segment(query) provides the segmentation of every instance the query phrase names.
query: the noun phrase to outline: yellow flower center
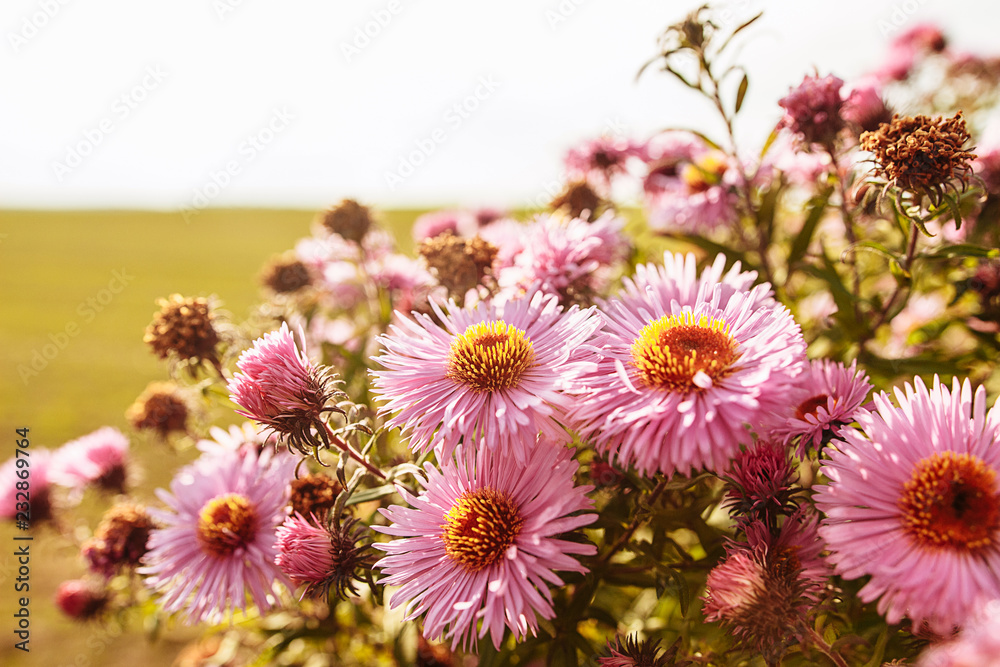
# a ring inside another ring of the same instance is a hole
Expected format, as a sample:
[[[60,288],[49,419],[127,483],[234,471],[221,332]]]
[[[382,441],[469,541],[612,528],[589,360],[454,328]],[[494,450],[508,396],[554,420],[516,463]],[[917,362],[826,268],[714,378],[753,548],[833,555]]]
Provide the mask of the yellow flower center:
[[[703,315],[696,318],[690,311],[679,315],[666,315],[644,327],[631,347],[633,363],[643,383],[649,388],[688,393],[701,388],[696,376],[702,373],[714,382],[727,376],[739,357],[738,344],[728,332],[728,326],[723,319],[712,319]]]
[[[196,532],[198,541],[204,552],[215,557],[226,557],[253,540],[258,529],[258,519],[255,509],[247,498],[238,494],[232,493],[214,498],[204,505],[200,513]]]
[[[475,392],[487,391],[491,392],[516,387],[524,374],[534,363],[535,357],[532,344],[525,332],[500,320],[470,325],[464,333],[456,337],[452,343],[448,358],[446,376],[450,379],[465,385]]]
[[[489,488],[483,488],[462,494],[450,510],[445,515],[442,538],[444,542],[446,554],[472,572],[476,572],[501,560],[522,529],[524,521],[519,508],[509,494]]]
[[[712,150],[699,157],[695,162],[684,165],[681,171],[681,177],[687,186],[690,193],[703,192],[713,186],[720,184],[727,168],[727,159],[723,152]]]
[[[976,551],[994,543],[1000,524],[1000,499],[997,488],[995,471],[977,456],[948,451],[934,454],[918,462],[898,502],[905,528],[915,539],[925,545],[947,548],[960,551]]]

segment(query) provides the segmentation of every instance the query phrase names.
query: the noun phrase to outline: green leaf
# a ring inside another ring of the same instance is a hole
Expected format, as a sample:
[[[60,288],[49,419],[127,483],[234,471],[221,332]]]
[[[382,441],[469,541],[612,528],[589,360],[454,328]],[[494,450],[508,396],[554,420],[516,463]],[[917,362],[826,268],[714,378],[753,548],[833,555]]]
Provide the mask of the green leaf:
[[[720,52],[724,50],[735,36],[762,17],[763,11],[762,11],[757,14],[736,28],[723,43],[719,49]]]
[[[734,109],[734,113],[739,113],[742,107],[746,93],[747,93],[749,83],[747,74],[744,71],[744,73],[738,88],[736,101]]]
[[[800,231],[796,236],[789,252],[788,263],[790,267],[798,263],[804,256],[812,239],[816,229],[826,210],[833,188],[828,186],[809,201],[809,212]]]
[[[995,258],[1000,257],[1000,249],[987,247],[971,243],[960,243],[940,246],[931,252],[918,254],[918,256],[925,259],[951,259],[971,257],[978,258]]]
[[[393,494],[396,490],[394,485],[385,485],[371,489],[369,489],[353,494],[345,504],[349,506],[383,498]]]
[[[716,150],[722,150],[722,147],[716,142],[702,132],[694,129],[683,127],[667,127],[660,131],[663,132],[685,132],[696,136],[706,143],[710,147]]]

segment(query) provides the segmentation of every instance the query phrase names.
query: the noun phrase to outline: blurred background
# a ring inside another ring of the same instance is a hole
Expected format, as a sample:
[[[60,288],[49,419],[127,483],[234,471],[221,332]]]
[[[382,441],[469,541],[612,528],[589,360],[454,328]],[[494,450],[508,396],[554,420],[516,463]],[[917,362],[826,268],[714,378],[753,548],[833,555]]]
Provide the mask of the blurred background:
[[[635,78],[640,66],[656,54],[656,36],[701,3],[646,0],[514,0],[494,5],[447,0],[301,1],[281,4],[250,0],[178,0],[164,5],[121,0],[6,0],[0,8],[0,87],[6,99],[0,112],[0,462],[13,455],[16,428],[29,427],[32,446],[53,448],[107,424],[129,431],[123,412],[148,383],[168,374],[141,341],[158,299],[171,294],[216,295],[235,321],[246,317],[259,292],[258,274],[265,261],[306,235],[314,212],[348,196],[376,207],[407,249],[411,220],[428,208],[461,205],[531,208],[545,204],[561,186],[563,154],[583,139],[607,133],[642,138],[667,127],[690,127],[712,134],[703,100],[654,70]],[[1000,9],[992,2],[929,0],[806,2],[739,0],[724,5],[733,28],[763,9],[766,15],[745,34],[741,60],[750,74],[750,91],[736,131],[747,146],[761,145],[780,115],[776,100],[813,71],[852,80],[877,67],[892,36],[921,21],[937,22],[958,48],[992,51]],[[51,600],[58,582],[84,573],[74,542],[39,529],[31,548],[31,654],[13,649],[14,529],[4,524],[0,531],[0,605],[0,665],[169,665],[194,630],[169,627],[152,646],[137,627],[125,633],[72,623],[56,612]],[[166,486],[177,463],[152,441],[132,441],[148,501],[155,486]],[[89,498],[71,514],[69,533],[91,530],[107,500]]]

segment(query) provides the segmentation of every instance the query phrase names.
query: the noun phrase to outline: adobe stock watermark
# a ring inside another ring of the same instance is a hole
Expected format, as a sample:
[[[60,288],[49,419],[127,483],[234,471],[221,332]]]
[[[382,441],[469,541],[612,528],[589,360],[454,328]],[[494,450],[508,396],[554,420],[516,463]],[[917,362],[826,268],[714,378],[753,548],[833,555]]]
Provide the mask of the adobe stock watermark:
[[[928,0],[904,0],[906,1],[894,4],[887,18],[882,18],[878,20],[877,24],[880,34],[884,37],[888,36],[900,30]]]
[[[576,12],[579,7],[584,4],[588,0],[560,0],[557,5],[552,6],[545,11],[545,17],[549,25],[550,29],[555,30],[570,19]]]
[[[244,4],[244,0],[213,0],[212,6],[216,14],[220,21],[225,19],[227,15],[233,12]]]
[[[358,56],[390,25],[393,20],[402,10],[403,6],[401,0],[389,0],[383,8],[374,10],[369,14],[371,18],[362,25],[356,26],[350,41],[340,41],[340,47],[341,52],[348,63]]]
[[[75,311],[80,319],[69,320],[60,331],[48,334],[48,341],[38,348],[33,349],[29,357],[28,364],[19,364],[16,371],[25,387],[31,378],[36,377],[47,368],[49,364],[58,357],[61,352],[67,348],[71,340],[81,333],[81,326],[93,322],[134,279],[135,278],[124,269],[112,271],[112,276],[105,287],[92,296],[79,303]]]
[[[69,4],[70,0],[38,0],[39,9],[22,18],[17,31],[8,32],[8,41],[15,53],[19,52],[21,48],[40,33],[60,12],[63,6]]]
[[[425,136],[414,140],[414,148],[407,153],[398,156],[398,163],[395,170],[387,170],[383,173],[386,184],[392,192],[408,178],[436,152],[439,146],[447,141],[449,134],[459,129],[501,85],[492,75],[479,77],[477,85],[473,91],[447,109],[442,118],[444,126],[438,125]]]
[[[62,159],[53,161],[51,166],[57,181],[61,182],[76,169],[126,120],[147,100],[152,92],[159,88],[168,75],[159,65],[151,65],[146,67],[138,83],[130,87],[115,98],[110,107],[109,113],[94,125],[83,130],[80,138],[67,146]]]
[[[251,162],[273,142],[277,136],[286,130],[296,117],[284,107],[272,109],[272,114],[260,129],[248,135],[239,145],[234,157],[226,161],[224,165],[210,172],[207,182],[194,189],[189,203],[181,208],[182,217],[187,224],[221,194],[243,170]]]

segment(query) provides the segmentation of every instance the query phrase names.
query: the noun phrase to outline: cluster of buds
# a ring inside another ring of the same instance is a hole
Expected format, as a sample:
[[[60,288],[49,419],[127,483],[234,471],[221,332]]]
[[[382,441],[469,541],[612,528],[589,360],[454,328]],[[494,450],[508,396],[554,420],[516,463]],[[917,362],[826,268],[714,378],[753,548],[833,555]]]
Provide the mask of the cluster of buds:
[[[221,372],[221,366],[216,347],[221,341],[214,323],[215,315],[208,299],[200,297],[188,298],[173,293],[168,299],[157,299],[157,304],[160,308],[147,328],[143,340],[152,347],[155,354],[162,359],[173,357],[191,364],[190,369],[192,374],[200,363],[207,362]]]

